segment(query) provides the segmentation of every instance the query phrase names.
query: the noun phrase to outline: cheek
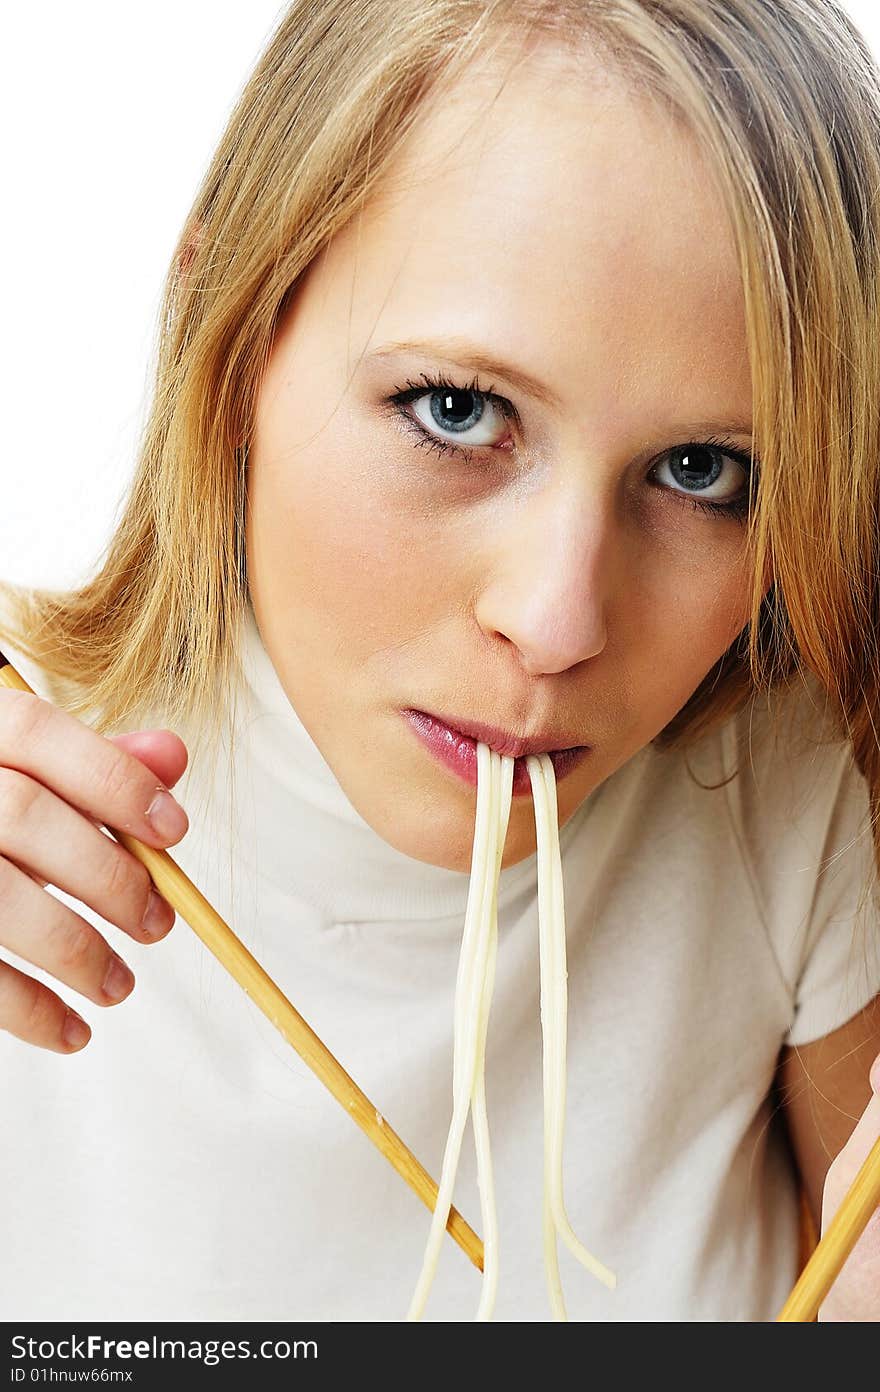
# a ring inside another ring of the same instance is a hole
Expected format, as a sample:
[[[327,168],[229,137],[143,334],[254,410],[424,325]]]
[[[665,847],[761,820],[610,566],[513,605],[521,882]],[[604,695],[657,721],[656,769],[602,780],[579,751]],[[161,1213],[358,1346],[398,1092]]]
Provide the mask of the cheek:
[[[752,568],[740,535],[731,527],[727,535],[717,535],[706,540],[697,536],[687,550],[680,550],[675,566],[665,566],[659,573],[665,593],[665,601],[656,611],[666,615],[666,626],[673,632],[678,631],[681,647],[693,644],[695,660],[707,654],[721,655],[748,621],[750,609]]]
[[[752,559],[741,548],[727,570],[719,569],[719,599],[711,621],[724,651],[750,620],[751,607],[754,573]],[[768,588],[765,584],[762,591],[765,597]]]
[[[345,634],[344,650],[350,655],[401,642],[424,614],[428,588],[423,553],[415,542],[414,519],[397,504],[390,480],[364,460],[364,447],[355,449],[343,433],[341,440],[320,439],[286,454],[263,452],[256,441],[249,485],[248,527],[254,559],[264,587],[270,587],[275,604],[290,605],[290,622],[328,640]]]
[[[646,591],[647,604],[632,614],[628,630],[636,657],[632,669],[641,673],[644,693],[653,692],[652,706],[656,706],[665,722],[679,709],[746,626],[750,614],[751,572],[740,547],[730,538],[730,552],[716,545],[710,550],[696,542],[688,554],[680,552],[676,566],[658,566]]]

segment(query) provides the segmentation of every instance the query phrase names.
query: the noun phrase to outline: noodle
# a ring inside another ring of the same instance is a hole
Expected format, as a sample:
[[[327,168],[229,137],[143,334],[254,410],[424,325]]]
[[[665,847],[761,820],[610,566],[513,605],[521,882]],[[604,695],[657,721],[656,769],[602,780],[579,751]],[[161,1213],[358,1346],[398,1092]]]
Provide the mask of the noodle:
[[[491,879],[491,902],[488,908],[488,953],[481,994],[477,1061],[472,1094],[472,1116],[481,1206],[484,1258],[481,1296],[476,1321],[488,1321],[491,1317],[496,1298],[498,1281],[498,1229],[492,1172],[485,1090],[485,1056],[489,1014],[494,986],[497,945],[497,891],[510,808],[514,760],[493,754],[499,761],[494,789],[498,800],[493,806],[492,824],[497,826],[496,846]]]
[[[561,1237],[576,1258],[610,1289],[616,1285],[616,1276],[585,1248],[573,1231],[564,1207],[562,1175],[565,1102],[567,1007],[565,918],[555,773],[548,755],[527,756],[535,813],[538,854],[538,881],[544,1109],[544,1174],[543,1229],[545,1267],[554,1319],[568,1320],[558,1270],[557,1236]]]
[[[406,1318],[411,1321],[421,1318],[434,1279],[448,1219],[468,1111],[472,1113],[483,1230],[484,1262],[482,1290],[476,1320],[490,1320],[495,1303],[498,1280],[498,1232],[485,1095],[485,1053],[497,953],[497,891],[511,805],[514,761],[477,742],[477,801],[469,892],[456,981],[454,1015],[453,1112],[446,1143],[437,1198],[421,1270]],[[543,1234],[545,1267],[554,1319],[567,1320],[558,1265],[557,1237],[561,1237],[577,1259],[610,1288],[616,1284],[615,1276],[585,1249],[573,1231],[565,1211],[562,1188],[567,1014],[565,920],[555,773],[549,756],[527,756],[536,822],[540,967],[540,1001],[543,1045],[544,1157]]]
[[[445,1149],[440,1182],[422,1268],[406,1319],[413,1321],[421,1317],[435,1274],[447,1223],[465,1126],[472,1099],[476,1100],[475,1127],[482,1216],[486,1234],[484,1241],[484,1289],[479,1318],[489,1319],[497,1285],[497,1227],[485,1111],[484,1054],[494,974],[495,948],[497,937],[497,886],[510,808],[514,760],[498,754],[479,742],[477,746],[478,781],[476,818],[469,891],[456,984],[454,1018],[453,1113]]]

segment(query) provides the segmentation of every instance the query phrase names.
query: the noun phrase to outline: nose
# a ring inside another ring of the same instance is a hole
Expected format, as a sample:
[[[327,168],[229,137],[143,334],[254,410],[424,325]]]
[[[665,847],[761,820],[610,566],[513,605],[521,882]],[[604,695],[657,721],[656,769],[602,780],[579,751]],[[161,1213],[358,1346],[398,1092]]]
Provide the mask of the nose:
[[[612,525],[607,502],[569,488],[550,487],[517,502],[514,515],[501,508],[483,557],[489,556],[488,578],[477,594],[476,617],[486,636],[504,638],[518,649],[522,666],[531,675],[560,673],[601,652],[607,640],[607,601],[613,581]]]

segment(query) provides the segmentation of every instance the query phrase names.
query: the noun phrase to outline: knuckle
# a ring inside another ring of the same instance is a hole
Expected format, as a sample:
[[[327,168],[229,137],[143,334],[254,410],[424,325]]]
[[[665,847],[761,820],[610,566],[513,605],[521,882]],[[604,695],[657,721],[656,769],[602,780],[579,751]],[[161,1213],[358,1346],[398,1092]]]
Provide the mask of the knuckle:
[[[140,906],[140,917],[145,909],[149,890],[149,877],[145,868],[123,850],[111,852],[107,859],[104,869],[102,889],[107,900],[133,905],[135,910]]]
[[[64,973],[72,972],[79,979],[92,959],[98,935],[94,929],[83,920],[74,917],[73,923],[66,921],[58,925],[51,935],[51,944],[53,971],[60,969]]]
[[[42,792],[41,786],[34,780],[16,770],[0,765],[0,827],[12,827],[24,818]]]
[[[38,742],[44,734],[48,722],[52,719],[54,711],[50,703],[33,693],[9,690],[3,692],[3,702],[0,708],[0,726],[3,749],[11,755],[24,746]]]
[[[44,985],[33,978],[25,977],[19,988],[24,995],[21,1012],[21,1029],[27,1037],[40,1039],[49,1035],[56,1021],[57,1009],[53,995]]]
[[[108,743],[108,748],[111,752],[106,762],[97,775],[97,790],[102,801],[112,807],[117,807],[131,789],[133,782],[130,758],[121,750],[112,751],[114,747]]]

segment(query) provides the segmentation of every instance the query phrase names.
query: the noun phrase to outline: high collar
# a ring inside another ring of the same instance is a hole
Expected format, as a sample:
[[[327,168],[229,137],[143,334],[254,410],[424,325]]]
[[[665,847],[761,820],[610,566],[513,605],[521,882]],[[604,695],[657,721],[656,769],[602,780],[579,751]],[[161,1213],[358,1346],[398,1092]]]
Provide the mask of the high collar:
[[[340,922],[420,921],[450,920],[450,932],[460,933],[468,896],[470,874],[435,866],[410,857],[388,844],[357,812],[292,706],[263,643],[251,603],[246,604],[242,631],[240,716],[236,721],[236,797],[251,805],[255,855],[248,854],[248,835],[237,852],[279,889],[309,902],[329,925]],[[506,909],[536,891],[537,855],[501,871],[498,898],[500,924]],[[563,852],[583,812],[581,808],[562,830],[560,840]]]

